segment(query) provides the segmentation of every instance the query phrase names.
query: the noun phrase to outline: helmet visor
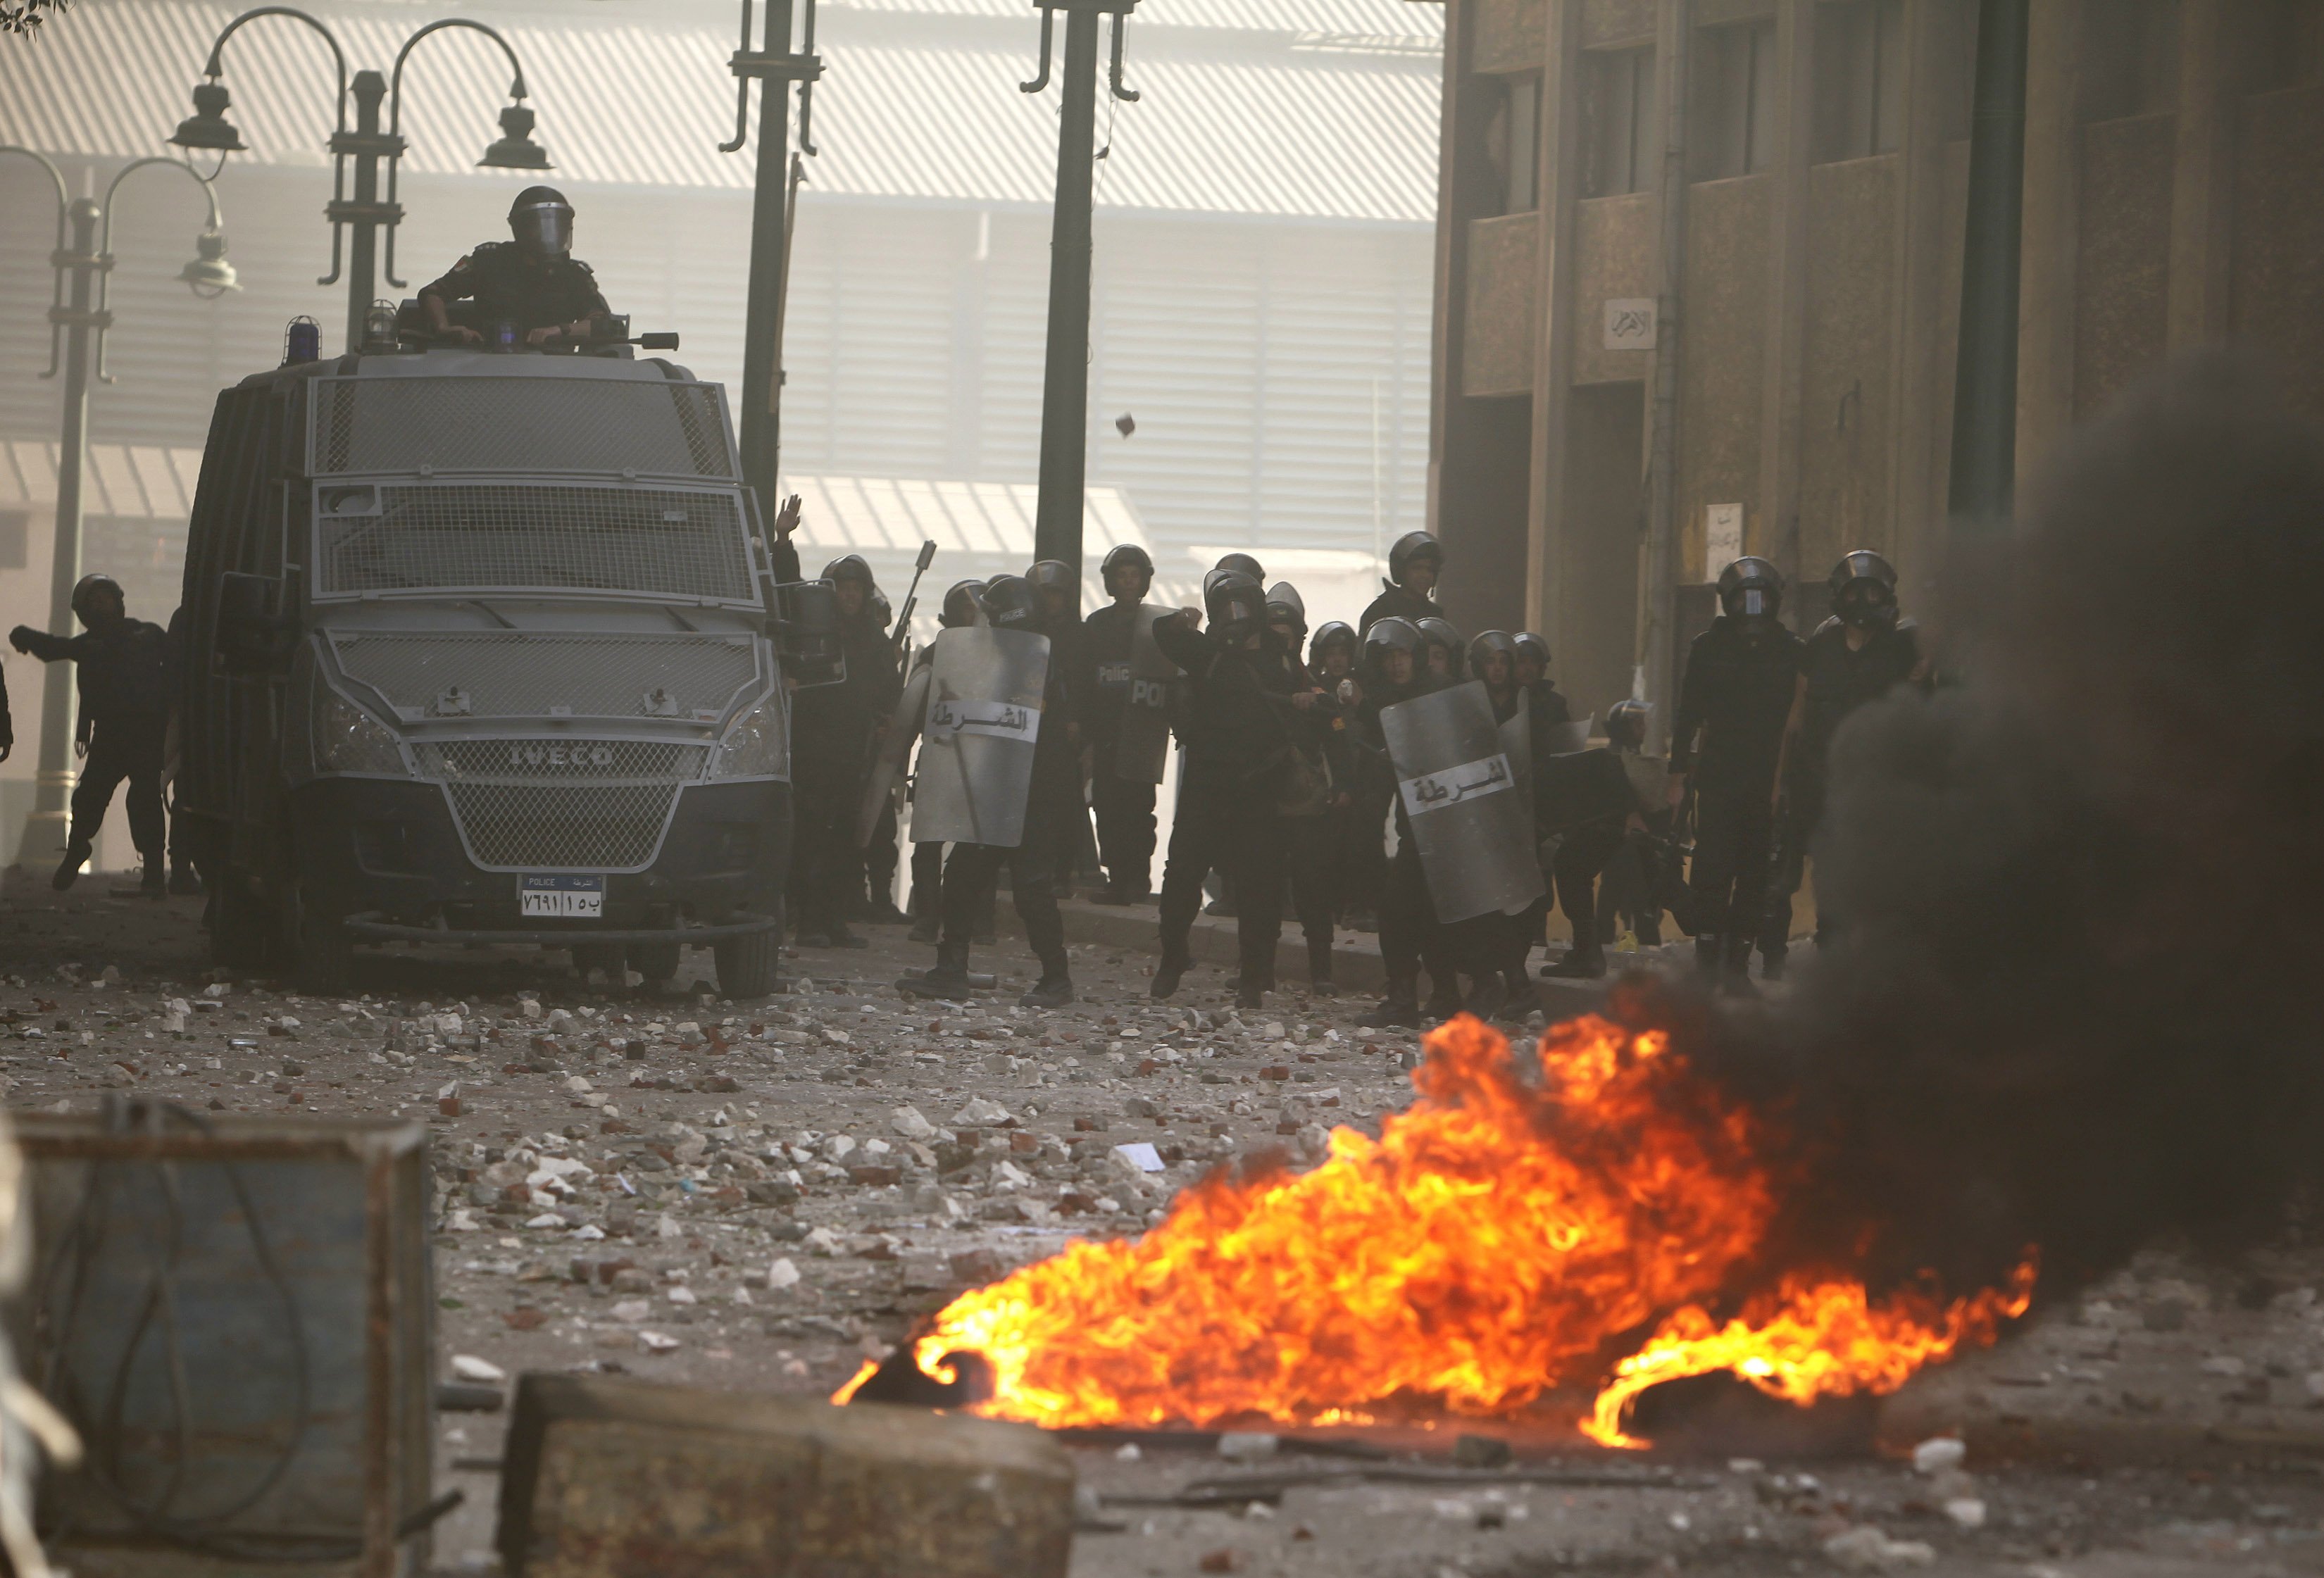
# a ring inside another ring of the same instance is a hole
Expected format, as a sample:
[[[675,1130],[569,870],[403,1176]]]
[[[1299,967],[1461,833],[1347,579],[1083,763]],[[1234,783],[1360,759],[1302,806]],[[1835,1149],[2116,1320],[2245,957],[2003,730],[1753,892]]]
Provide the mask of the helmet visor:
[[[517,210],[511,217],[512,231],[518,245],[530,254],[545,256],[564,256],[570,251],[573,229],[573,209],[562,204],[538,204]]]
[[[1768,592],[1763,588],[1756,586],[1747,586],[1740,591],[1738,599],[1737,613],[1742,617],[1761,617],[1773,614],[1773,601]]]

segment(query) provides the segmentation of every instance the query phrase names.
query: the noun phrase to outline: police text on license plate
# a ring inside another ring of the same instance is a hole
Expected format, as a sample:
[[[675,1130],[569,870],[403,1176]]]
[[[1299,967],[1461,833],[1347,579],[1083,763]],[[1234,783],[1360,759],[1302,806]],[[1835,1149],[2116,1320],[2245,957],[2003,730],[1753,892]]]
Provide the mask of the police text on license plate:
[[[527,874],[520,877],[520,913],[525,917],[602,918],[605,891],[604,877],[559,874]]]

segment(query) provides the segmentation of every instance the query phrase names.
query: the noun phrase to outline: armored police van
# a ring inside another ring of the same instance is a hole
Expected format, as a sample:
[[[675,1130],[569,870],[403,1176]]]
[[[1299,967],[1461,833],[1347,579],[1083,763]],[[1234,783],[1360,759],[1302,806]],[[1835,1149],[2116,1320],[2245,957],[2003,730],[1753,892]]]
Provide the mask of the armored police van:
[[[790,829],[788,723],[770,558],[752,494],[742,484],[723,389],[622,346],[607,355],[409,349],[285,365],[220,394],[189,528],[184,595],[185,690],[178,798],[213,890],[212,946],[230,964],[287,959],[313,990],[337,989],[364,943],[516,943],[571,949],[576,964],[668,980],[688,943],[710,946],[727,995],[762,995],[772,982]]]

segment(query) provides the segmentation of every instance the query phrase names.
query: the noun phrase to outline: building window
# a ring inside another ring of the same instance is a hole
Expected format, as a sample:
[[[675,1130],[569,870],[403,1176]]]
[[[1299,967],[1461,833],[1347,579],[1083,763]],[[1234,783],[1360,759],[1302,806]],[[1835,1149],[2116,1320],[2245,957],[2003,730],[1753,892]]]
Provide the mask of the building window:
[[[1764,171],[1772,164],[1775,134],[1775,24],[1772,20],[1697,30],[1694,42],[1689,117],[1692,179],[1699,180],[1726,179]]]
[[[2080,118],[2088,123],[2174,112],[2177,106],[2179,16],[2178,0],[2085,0],[2081,23]]]
[[[1585,52],[1582,76],[1585,196],[1595,198],[1645,191],[1654,181],[1655,94],[1654,51],[1644,49]]]
[[[1537,75],[1488,78],[1495,99],[1486,130],[1487,158],[1494,177],[1494,198],[1500,215],[1531,212],[1538,208],[1538,160],[1540,134],[1541,79]]]
[[[1893,152],[1902,145],[1905,80],[1904,0],[1838,0],[1815,6],[1813,160],[1828,163]]]

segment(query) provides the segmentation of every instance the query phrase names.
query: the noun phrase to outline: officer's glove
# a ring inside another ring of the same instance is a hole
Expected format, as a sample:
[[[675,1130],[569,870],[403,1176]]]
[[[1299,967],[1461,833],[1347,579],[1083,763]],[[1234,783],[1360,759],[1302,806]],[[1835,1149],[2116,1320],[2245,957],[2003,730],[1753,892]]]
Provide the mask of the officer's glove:
[[[35,632],[28,625],[19,624],[12,629],[8,638],[13,647],[21,653],[31,651],[31,639]]]

